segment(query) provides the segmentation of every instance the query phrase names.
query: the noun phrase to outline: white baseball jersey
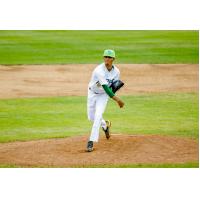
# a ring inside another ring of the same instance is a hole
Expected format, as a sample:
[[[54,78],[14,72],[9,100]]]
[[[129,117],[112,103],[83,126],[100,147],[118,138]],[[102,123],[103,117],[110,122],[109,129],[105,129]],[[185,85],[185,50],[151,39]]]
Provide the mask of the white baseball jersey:
[[[91,81],[90,79],[89,86],[90,90],[96,93],[101,94],[105,93],[104,89],[103,89],[102,85],[107,84],[109,86],[111,85],[113,81],[118,80],[119,80],[120,76],[120,72],[118,68],[114,65],[113,66],[111,71],[108,71],[105,65],[105,63],[101,63],[103,64],[98,65],[94,70],[92,74]]]

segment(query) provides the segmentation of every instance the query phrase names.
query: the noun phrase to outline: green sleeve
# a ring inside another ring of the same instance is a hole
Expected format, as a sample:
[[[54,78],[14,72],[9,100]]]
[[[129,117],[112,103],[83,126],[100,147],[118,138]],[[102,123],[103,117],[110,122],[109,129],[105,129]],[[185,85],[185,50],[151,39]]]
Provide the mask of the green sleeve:
[[[111,98],[115,95],[112,90],[112,89],[107,86],[109,85],[104,84],[106,85],[102,85],[103,88],[110,98]]]

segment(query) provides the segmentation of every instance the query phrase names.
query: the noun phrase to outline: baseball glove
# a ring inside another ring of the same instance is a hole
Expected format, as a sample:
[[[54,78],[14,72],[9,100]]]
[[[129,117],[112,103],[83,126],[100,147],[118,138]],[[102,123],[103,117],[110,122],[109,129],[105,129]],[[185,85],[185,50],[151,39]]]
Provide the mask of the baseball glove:
[[[113,93],[116,93],[124,84],[121,80],[117,80],[113,82],[110,87],[112,89]]]

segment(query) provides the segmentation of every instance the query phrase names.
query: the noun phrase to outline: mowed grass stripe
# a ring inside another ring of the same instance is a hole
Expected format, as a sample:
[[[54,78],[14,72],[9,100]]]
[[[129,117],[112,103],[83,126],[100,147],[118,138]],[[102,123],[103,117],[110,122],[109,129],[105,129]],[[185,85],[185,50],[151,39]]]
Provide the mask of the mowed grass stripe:
[[[134,164],[116,165],[100,165],[82,166],[74,166],[73,168],[199,168],[199,163],[197,162],[195,163],[177,163],[171,164],[167,163],[157,164]],[[22,166],[11,164],[0,164],[0,168],[68,168],[64,166],[56,166],[58,167],[52,166]],[[69,167],[72,168],[71,166]]]
[[[86,105],[87,97],[54,97],[50,98],[40,98],[20,99],[0,100],[0,142],[19,141],[50,138],[57,138],[87,134],[89,135],[91,127],[91,123],[87,119],[87,114]],[[116,103],[110,100],[103,118],[110,119],[113,125],[112,130],[113,133],[131,134],[159,134],[187,136],[189,137],[198,138],[198,94],[194,93],[187,93],[183,94],[155,94],[131,96],[124,96],[121,98],[125,101],[126,105],[124,109],[119,109],[116,104]]]
[[[83,63],[99,63],[101,62],[103,50],[110,48],[116,50],[117,58],[116,63],[198,63],[198,57],[199,31],[144,31],[133,31],[129,30],[113,31],[74,31],[70,30],[60,31],[15,31],[10,30],[8,31],[0,31],[0,64],[59,64],[76,63],[74,64]]]

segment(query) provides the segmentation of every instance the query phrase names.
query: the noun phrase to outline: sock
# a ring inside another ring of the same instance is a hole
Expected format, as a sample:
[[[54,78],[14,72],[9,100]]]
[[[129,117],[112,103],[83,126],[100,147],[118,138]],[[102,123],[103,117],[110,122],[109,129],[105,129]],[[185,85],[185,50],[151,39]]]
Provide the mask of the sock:
[[[107,125],[104,119],[102,119],[101,126],[105,131],[107,127]]]

